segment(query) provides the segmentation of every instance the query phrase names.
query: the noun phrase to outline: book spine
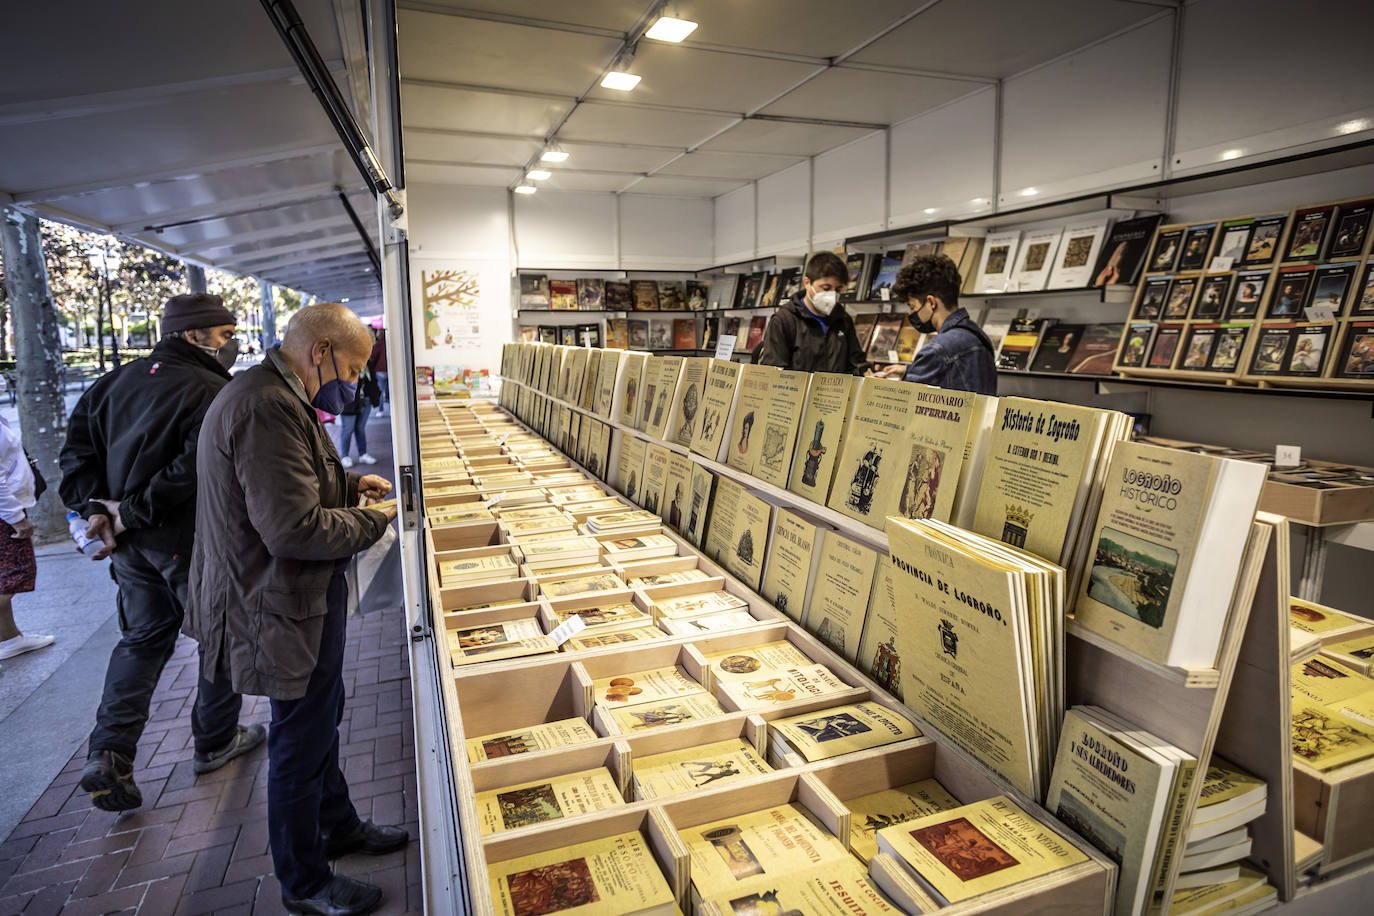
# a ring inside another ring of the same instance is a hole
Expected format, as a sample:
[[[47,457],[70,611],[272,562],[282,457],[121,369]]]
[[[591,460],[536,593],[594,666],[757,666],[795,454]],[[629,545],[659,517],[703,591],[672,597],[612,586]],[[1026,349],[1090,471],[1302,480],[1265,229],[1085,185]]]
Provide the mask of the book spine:
[[[1150,912],[1157,912],[1164,902],[1162,897],[1171,863],[1177,852],[1181,836],[1181,827],[1191,786],[1196,776],[1198,765],[1196,758],[1180,763],[1175,785],[1175,795],[1170,816],[1167,822],[1167,831],[1157,853],[1152,884],[1152,901]]]

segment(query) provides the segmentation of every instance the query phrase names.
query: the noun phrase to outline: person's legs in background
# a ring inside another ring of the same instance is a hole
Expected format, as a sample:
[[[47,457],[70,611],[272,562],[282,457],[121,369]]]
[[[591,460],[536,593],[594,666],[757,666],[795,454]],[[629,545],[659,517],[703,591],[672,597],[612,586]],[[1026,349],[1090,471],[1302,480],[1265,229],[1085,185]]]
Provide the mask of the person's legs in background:
[[[388,412],[390,397],[388,381],[388,372],[384,371],[380,371],[376,373],[377,381],[381,391],[381,403],[379,409],[379,416],[387,416]]]
[[[14,594],[34,591],[36,581],[36,561],[31,538],[14,538],[15,528],[0,520],[0,660],[11,658],[52,644],[55,638],[50,635],[24,635],[14,621],[12,603]]]
[[[376,459],[367,452],[366,424],[372,409],[371,404],[364,400],[360,406],[354,430],[354,435],[359,451],[358,462],[362,464],[377,464]]]
[[[340,424],[340,428],[338,449],[344,468],[350,468],[354,465],[353,458],[349,457],[350,443],[355,437],[358,424],[359,415],[353,414],[342,414],[337,417]],[[360,446],[360,453],[364,450]]]

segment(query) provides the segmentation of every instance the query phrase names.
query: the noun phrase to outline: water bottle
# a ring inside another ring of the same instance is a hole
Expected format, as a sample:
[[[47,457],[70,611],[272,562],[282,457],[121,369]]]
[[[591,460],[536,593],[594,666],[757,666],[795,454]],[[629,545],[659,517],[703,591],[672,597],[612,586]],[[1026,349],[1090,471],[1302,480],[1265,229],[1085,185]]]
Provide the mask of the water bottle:
[[[70,535],[80,551],[85,556],[92,557],[104,547],[102,540],[90,538],[87,531],[88,526],[85,520],[76,511],[69,511],[65,517],[68,522]]]

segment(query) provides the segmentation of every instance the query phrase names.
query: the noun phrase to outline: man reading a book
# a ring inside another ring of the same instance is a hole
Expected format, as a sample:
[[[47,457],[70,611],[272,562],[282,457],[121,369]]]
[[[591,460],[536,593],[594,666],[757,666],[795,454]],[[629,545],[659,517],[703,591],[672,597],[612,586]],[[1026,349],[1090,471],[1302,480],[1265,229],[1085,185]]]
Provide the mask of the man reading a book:
[[[825,251],[814,254],[808,261],[804,271],[803,292],[779,306],[768,323],[758,363],[790,370],[857,374],[866,361],[862,341],[858,340],[853,321],[838,299],[848,282],[848,271],[842,259],[832,252]]]
[[[899,375],[905,380],[940,387],[992,395],[998,393],[994,348],[989,338],[957,302],[962,281],[956,265],[945,255],[918,256],[901,270],[893,286],[893,296],[899,301],[905,300],[909,308],[908,321],[927,338],[904,371],[901,366],[893,366],[879,373],[892,377]]]

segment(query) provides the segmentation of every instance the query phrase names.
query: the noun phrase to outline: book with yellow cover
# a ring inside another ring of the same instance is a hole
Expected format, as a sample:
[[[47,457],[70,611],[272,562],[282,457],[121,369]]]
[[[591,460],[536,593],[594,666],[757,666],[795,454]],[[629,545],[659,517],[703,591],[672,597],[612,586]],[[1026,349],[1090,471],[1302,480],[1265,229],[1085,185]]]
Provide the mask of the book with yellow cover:
[[[1374,633],[1350,638],[1340,637],[1338,641],[1325,644],[1322,648],[1322,654],[1340,663],[1351,670],[1357,671],[1369,677],[1371,673],[1371,659],[1374,659]]]
[[[836,531],[827,531],[822,534],[821,555],[815,571],[815,581],[802,625],[848,661],[854,661],[857,655],[878,557],[876,552],[853,541]]]
[[[528,782],[499,789],[476,793],[474,800],[477,805],[480,833],[490,834],[605,809],[624,804],[624,800],[608,769],[601,767],[576,773]]]
[[[1292,710],[1292,745],[1294,758],[1322,771],[1333,769],[1374,756],[1374,727],[1330,708],[1308,703],[1294,702]]]
[[[541,583],[540,588],[544,595],[550,598],[561,598],[577,596],[594,595],[599,593],[626,589],[625,583],[612,573],[607,572],[552,581]]]
[[[743,365],[739,372],[737,402],[726,457],[727,465],[748,474],[753,474],[762,441],[761,421],[768,401],[772,383],[782,370],[776,367],[754,364]]]
[[[708,688],[718,683],[748,679],[766,670],[815,664],[807,655],[794,644],[785,639],[752,646],[731,649],[705,654],[709,676]]]
[[[596,389],[593,406],[595,414],[604,419],[613,419],[611,415],[616,393],[616,384],[621,361],[628,358],[629,354],[623,352],[603,351],[598,367]]]
[[[593,680],[593,699],[595,703],[610,708],[640,704],[705,692],[705,688],[678,665],[635,672]]]
[[[677,396],[677,405],[672,414],[664,439],[688,448],[693,440],[703,404],[706,380],[712,361],[710,357],[695,357],[684,360]]]
[[[855,397],[855,407],[844,436],[844,442],[827,502],[830,508],[880,530],[884,529],[889,506],[896,504],[895,496],[904,479],[903,454],[907,432],[921,387],[896,379],[867,377],[860,380]]]
[[[797,753],[809,762],[831,758],[856,751],[883,746],[918,737],[922,734],[914,724],[903,716],[876,702],[867,701],[776,720],[770,723],[770,737],[775,749]]]
[[[890,557],[879,555],[878,561],[866,611],[856,665],[880,686],[899,699],[903,697],[901,681],[901,657],[897,645],[897,611],[894,574]]]
[[[743,492],[738,499],[733,516],[728,523],[712,517],[712,530],[708,534],[708,544],[717,527],[728,534],[722,540],[713,556],[729,573],[755,591],[759,589],[762,578],[774,508],[769,502],[752,492]]]
[[[702,545],[703,551],[707,556],[724,564],[722,556],[727,554],[735,535],[734,527],[740,504],[748,492],[743,485],[728,477],[721,477],[716,480],[710,507],[710,525]]]
[[[469,762],[476,762],[539,751],[570,747],[598,739],[598,735],[588,722],[580,716],[568,719],[538,724],[466,739],[466,745]]]
[[[706,378],[699,412],[690,446],[691,450],[711,460],[717,460],[728,429],[735,398],[741,363],[725,360],[713,360]]]
[[[644,588],[706,580],[710,577],[702,569],[692,569],[640,576],[632,576],[629,569],[625,569],[627,584],[632,588]]]
[[[765,669],[747,677],[717,682],[715,689],[718,696],[729,699],[736,709],[747,710],[773,707],[799,700],[816,698],[849,690],[850,686],[823,665],[807,664],[785,667]]]
[[[470,522],[482,522],[494,520],[494,515],[478,503],[468,503],[453,506],[432,507],[427,511],[426,516],[431,526],[443,525]]]
[[[856,385],[856,376],[827,373],[815,373],[812,378],[792,460],[787,489],[820,505],[825,505],[845,438],[847,422],[851,412],[851,398]]]
[[[606,711],[610,727],[618,734],[634,734],[658,728],[719,717],[725,714],[725,709],[708,693],[698,693],[658,701],[612,708]]]
[[[960,803],[934,777],[844,801],[851,814],[850,829],[850,850],[862,861],[867,863],[878,853],[877,832],[888,827],[958,807]]]
[[[655,600],[653,614],[660,619],[690,619],[747,607],[747,602],[740,598],[722,590]]]
[[[739,779],[770,772],[773,770],[752,747],[739,738],[648,756],[633,762],[635,796],[637,800],[657,798],[716,786]]]
[[[681,533],[694,546],[700,548],[703,544],[708,516],[713,507],[713,495],[717,476],[705,467],[693,461],[691,470],[690,487]]]
[[[584,632],[567,640],[561,648],[565,651],[575,651],[613,647],[618,647],[632,643],[650,641],[666,638],[668,634],[655,627],[634,627],[629,629],[589,634]]]
[[[590,348],[584,370],[584,377],[579,390],[576,405],[584,410],[594,410],[597,394],[597,386],[600,375],[600,364],[606,351],[599,348]],[[607,360],[618,358],[618,354],[612,354]]]
[[[1320,644],[1329,644],[1361,636],[1374,645],[1374,621],[1341,612],[1335,609],[1293,597],[1289,603],[1289,625],[1296,643],[1301,636],[1313,638]],[[1362,664],[1355,666],[1363,669],[1362,673],[1368,673],[1369,667],[1367,657]]]
[[[501,520],[501,527],[511,535],[527,534],[554,531],[566,531],[570,537],[575,535],[573,520],[565,516],[553,518],[518,519],[509,521]]]
[[[803,871],[783,874],[775,878],[763,877],[747,879],[741,887],[699,904],[696,912],[701,916],[738,916],[742,914],[803,914],[809,916],[902,916],[904,911],[887,899],[858,863],[851,861],[828,861],[824,864]]]
[[[554,612],[553,616],[559,625],[574,616],[581,618],[586,627],[581,635],[585,636],[598,635],[621,630],[651,627],[654,622],[650,612],[631,603],[618,603],[597,607]]]
[[[736,630],[756,624],[760,622],[746,609],[713,614],[696,618],[680,619],[660,618],[658,622],[660,627],[672,635],[701,635],[707,633],[726,630]]]
[[[644,476],[648,445],[647,441],[636,436],[626,434],[623,438],[617,464],[616,486],[626,497],[638,504]]]
[[[999,889],[1087,861],[1085,854],[1002,795],[886,828],[878,832],[878,848],[905,863],[915,878],[947,904]]]
[[[518,567],[507,553],[495,556],[467,558],[459,560],[440,561],[438,567],[440,582],[444,586],[506,580],[518,576]]]
[[[664,481],[659,516],[674,530],[684,534],[691,498],[691,483],[693,463],[687,456],[671,451],[668,457],[667,473]]]
[[[614,418],[624,426],[636,426],[644,371],[649,359],[648,354],[627,352],[621,360],[620,373],[616,383],[616,400],[620,406],[620,414]]]
[[[491,893],[497,916],[529,916],[556,913],[572,916],[671,916],[676,910],[673,893],[642,836],[636,832],[580,843],[488,865]]]
[[[781,805],[680,830],[679,834],[690,854],[693,890],[701,899],[708,899],[739,890],[747,880],[759,878],[775,881],[782,877],[824,864],[852,861],[842,843],[814,821],[810,815],[796,805]]]
[[[557,648],[552,639],[545,635],[535,618],[524,619],[448,630],[448,641],[453,665],[464,665],[554,652]]]
[[[667,474],[670,454],[666,447],[651,443],[647,450],[643,481],[639,501],[644,510],[653,513],[661,518],[660,506]]]
[[[759,448],[752,473],[761,480],[783,489],[787,487],[799,430],[813,374],[808,372],[791,370],[778,372],[772,379],[767,400],[757,421],[755,436]]]
[[[1324,706],[1334,706],[1360,694],[1374,692],[1374,681],[1334,660],[1317,657],[1293,666],[1290,675],[1291,692],[1294,706],[1301,702]]]
[[[645,423],[643,427],[647,434],[656,439],[664,440],[674,404],[679,381],[685,359],[679,355],[656,358],[657,372],[650,387],[646,389],[645,408]]]
[[[816,567],[820,560],[821,528],[789,507],[779,506],[775,512],[760,594],[772,602],[776,608],[797,622],[802,620],[815,579]]]

